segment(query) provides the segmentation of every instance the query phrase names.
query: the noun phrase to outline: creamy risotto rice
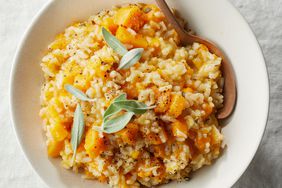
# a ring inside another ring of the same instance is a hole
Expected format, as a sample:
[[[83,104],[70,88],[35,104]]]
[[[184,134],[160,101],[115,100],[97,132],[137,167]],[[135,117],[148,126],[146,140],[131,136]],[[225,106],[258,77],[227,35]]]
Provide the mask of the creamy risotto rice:
[[[223,79],[220,69],[222,59],[209,52],[206,46],[196,43],[181,48],[178,35],[155,5],[137,4],[139,5],[127,5],[100,12],[90,17],[87,21],[73,24],[62,33],[48,46],[48,50],[41,63],[45,79],[41,92],[41,106],[40,115],[43,120],[43,128],[46,134],[46,141],[49,157],[59,157],[64,168],[83,173],[83,177],[89,179],[95,179],[108,184],[112,187],[128,187],[153,186],[167,183],[172,180],[188,180],[192,172],[206,165],[211,165],[214,159],[218,158],[222,150],[223,137],[215,114],[222,105],[223,101],[222,88]],[[108,134],[97,131],[93,126],[101,126],[104,112],[114,99],[122,93],[126,93],[128,98],[137,100],[155,108],[133,117],[124,129],[116,133]],[[140,61],[126,70],[116,70],[122,57],[106,44],[101,32],[102,26],[110,32],[129,49],[138,48],[145,48]],[[75,107],[80,103],[84,115],[85,129],[81,142],[78,147],[74,162],[72,163],[73,149],[70,143]],[[81,101],[64,89],[65,84],[69,84],[85,93],[92,101]]]

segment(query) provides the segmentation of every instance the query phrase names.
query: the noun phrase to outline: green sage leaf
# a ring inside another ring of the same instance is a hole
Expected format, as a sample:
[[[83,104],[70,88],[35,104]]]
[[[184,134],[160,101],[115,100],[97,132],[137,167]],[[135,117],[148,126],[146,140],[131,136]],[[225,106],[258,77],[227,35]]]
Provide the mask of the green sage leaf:
[[[122,58],[119,65],[118,70],[123,69],[127,69],[135,64],[139,61],[142,56],[142,54],[144,50],[143,48],[137,48],[133,49],[127,52]]]
[[[74,116],[73,124],[71,132],[71,144],[73,151],[73,156],[72,161],[74,162],[77,150],[78,147],[81,142],[83,136],[85,124],[84,123],[84,117],[80,104],[78,104],[75,111]]]
[[[103,115],[103,121],[106,121],[110,116],[115,114],[121,111],[123,109],[121,109],[114,104],[116,102],[122,100],[126,100],[127,95],[124,93],[115,98],[113,103],[111,103],[109,107],[106,110]]]
[[[64,86],[66,90],[77,98],[83,101],[87,101],[91,102],[96,100],[97,99],[92,99],[86,96],[87,95],[80,90],[69,84],[67,84]]]
[[[142,114],[146,112],[147,110],[155,108],[155,106],[151,106],[149,107],[145,104],[144,103],[133,100],[120,100],[122,101],[118,101],[114,102],[114,105],[118,108],[124,109],[124,110],[132,112],[136,114]]]
[[[113,133],[117,132],[123,129],[130,121],[134,114],[133,112],[125,112],[124,114],[119,116],[112,119],[110,119],[104,123],[103,128],[103,132],[110,134]]]
[[[122,56],[128,52],[127,48],[114,36],[103,27],[102,30],[102,34],[104,39],[108,45],[109,46],[117,53]]]

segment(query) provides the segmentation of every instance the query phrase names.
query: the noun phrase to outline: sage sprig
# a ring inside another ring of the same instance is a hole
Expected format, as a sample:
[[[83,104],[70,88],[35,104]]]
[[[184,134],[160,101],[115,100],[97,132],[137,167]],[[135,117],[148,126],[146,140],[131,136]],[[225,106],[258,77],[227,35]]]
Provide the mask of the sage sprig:
[[[102,34],[104,39],[109,46],[117,53],[122,56],[126,54],[128,51],[126,47],[114,36],[103,27],[102,28]]]
[[[127,69],[135,64],[139,61],[142,56],[142,54],[144,50],[143,48],[137,48],[133,49],[126,53],[122,58],[119,64],[118,70],[123,69]]]
[[[77,98],[83,101],[87,101],[91,102],[96,100],[97,99],[92,99],[86,96],[87,95],[80,90],[69,84],[67,84],[64,86],[66,90]]]
[[[121,111],[122,109],[115,105],[115,102],[117,102],[121,100],[126,100],[127,95],[123,93],[124,94],[122,94],[115,98],[113,103],[111,103],[109,107],[106,110],[103,115],[103,122],[104,122],[111,116]]]
[[[119,116],[109,120],[105,122],[103,128],[103,132],[108,133],[108,134],[117,132],[123,129],[129,122],[133,116],[135,114],[132,112],[125,112],[125,113]]]
[[[103,27],[102,28],[102,34],[104,39],[108,45],[109,46],[117,53],[122,56],[122,58],[119,64],[118,70],[125,69],[127,69],[135,64],[139,61],[142,56],[142,54],[144,51],[144,49],[142,48],[136,48],[129,51],[127,49],[120,41]]]
[[[81,142],[83,136],[85,124],[84,123],[84,117],[80,104],[77,104],[76,111],[75,109],[73,124],[71,132],[71,144],[73,151],[72,163],[74,163],[74,162],[76,155],[77,149],[79,145]]]
[[[149,107],[145,104],[137,101],[135,100],[122,100],[114,102],[114,105],[121,109],[123,109],[127,111],[133,112],[135,114],[142,114],[146,112],[147,110],[155,108],[155,106],[151,106]]]
[[[148,109],[152,109],[156,106],[152,106],[148,107],[145,103],[139,102],[135,100],[127,100],[126,98],[126,94],[121,94],[113,100],[113,101],[110,105],[106,110],[103,116],[103,123],[101,127],[94,127],[95,130],[102,132],[108,133],[108,134],[117,132],[123,129],[130,121],[133,116],[136,115],[145,113]],[[122,111],[122,110],[127,111],[118,116],[118,113]]]

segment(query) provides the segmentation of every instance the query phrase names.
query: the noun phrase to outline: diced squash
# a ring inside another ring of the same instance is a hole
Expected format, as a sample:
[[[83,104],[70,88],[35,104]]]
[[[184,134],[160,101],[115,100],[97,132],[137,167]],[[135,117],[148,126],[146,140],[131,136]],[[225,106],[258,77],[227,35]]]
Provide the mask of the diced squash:
[[[65,129],[64,125],[58,122],[56,122],[53,127],[50,128],[50,131],[55,141],[63,141],[69,134],[69,132]]]
[[[206,145],[208,142],[209,144],[211,140],[210,137],[201,137],[200,139],[198,136],[195,142],[196,147],[202,152],[205,151],[206,147]]]
[[[105,144],[103,138],[100,137],[98,132],[92,129],[89,129],[86,134],[85,140],[85,144],[84,147],[87,153],[90,157],[95,158],[101,154],[105,149]]]
[[[102,183],[103,183],[107,182],[108,178],[103,174],[102,174],[98,177],[98,181]]]
[[[134,38],[134,37],[125,27],[121,26],[119,26],[117,30],[116,35],[117,39],[123,43],[130,43]]]
[[[151,38],[150,45],[151,46],[156,48],[160,47],[160,42],[159,38],[153,37],[155,38]]]
[[[64,141],[53,141],[49,142],[49,143],[47,147],[48,156],[53,157],[54,157],[54,158],[59,156],[60,155],[60,151],[64,148]]]
[[[115,62],[115,60],[113,56],[109,54],[110,55],[105,56],[107,55],[103,56],[101,56],[101,58],[102,62],[109,63],[110,64],[114,62]]]
[[[134,123],[129,123],[125,128],[120,131],[116,133],[122,140],[123,142],[127,144],[132,145],[136,143],[137,135],[138,137],[138,125]]]
[[[80,74],[75,77],[73,86],[80,90],[84,91],[85,92],[88,87],[89,89],[90,85],[90,79],[87,79],[86,76]]]
[[[203,63],[203,61],[198,57],[192,60],[192,61],[196,68],[199,69],[202,67]]]
[[[205,119],[206,118],[210,116],[210,115],[213,111],[213,107],[209,104],[206,103],[202,105],[202,107],[205,112],[205,114],[203,118]]]
[[[116,31],[118,27],[119,26],[114,23],[114,19],[110,17],[108,17],[104,19],[102,23],[103,28],[104,27],[112,33],[114,34]]]
[[[175,137],[184,138],[186,139],[187,137],[188,132],[188,128],[185,121],[183,120],[178,120],[174,122],[171,125],[172,132]]]
[[[171,100],[171,102],[169,108],[168,113],[170,116],[177,117],[181,115],[182,111],[186,108],[187,104],[187,103],[186,99],[182,96],[177,94],[173,94]]]
[[[130,156],[134,159],[137,159],[140,153],[140,151],[134,150],[135,151],[131,152]]]
[[[110,70],[111,66],[111,64],[115,61],[113,57],[106,54],[100,54],[100,58],[95,60],[91,61],[86,65],[89,70],[95,70],[94,75],[101,78],[107,77],[104,75],[107,75],[107,71]],[[94,79],[90,75],[89,80]],[[105,62],[104,65],[103,62],[104,62]],[[102,67],[102,63],[103,65]]]
[[[127,93],[129,99],[132,99],[137,98],[139,93],[137,89],[136,90],[136,85],[128,84],[122,89]]]
[[[155,109],[154,107],[154,111],[157,113],[165,113],[169,108],[171,100],[171,96],[170,91],[165,91],[167,92],[162,92],[159,96],[157,100],[157,105]]]
[[[137,47],[146,48],[148,47],[148,43],[147,41],[142,35],[138,34],[134,35],[128,31],[125,27],[121,26],[120,25],[116,32],[116,36],[122,43],[134,45],[132,46]]]
[[[184,89],[183,90],[184,93],[188,92],[193,93],[194,90],[190,87],[188,87]]]
[[[120,8],[117,12],[115,16],[115,21],[114,19],[115,24],[122,26],[129,27],[137,31],[143,26],[145,22],[144,17],[144,12],[140,10],[141,9],[137,6],[130,6],[128,7]]]
[[[135,47],[146,48],[148,47],[148,43],[146,39],[141,35],[137,34],[138,35],[135,35],[134,41],[131,42],[131,44]]]
[[[153,152],[155,157],[157,157],[164,158],[165,156],[165,145],[163,144],[161,145],[159,145],[153,146],[153,151],[155,152]]]
[[[73,84],[74,79],[76,75],[80,74],[82,72],[82,68],[75,62],[74,61],[66,63],[62,66],[63,72],[63,74],[62,85],[69,84]]]
[[[220,144],[222,142],[223,138],[223,136],[218,129],[214,126],[212,127],[211,136],[211,144],[213,145]]]
[[[145,17],[146,21],[148,21],[152,20],[156,22],[160,22],[160,21],[164,20],[164,15],[160,13],[162,12],[159,11],[159,9],[156,5],[152,4],[149,4],[143,7],[143,13],[144,11],[146,16]],[[156,14],[154,13],[159,12]],[[161,14],[158,14],[159,13]]]
[[[197,147],[195,145],[193,139],[188,139],[190,138],[186,139],[186,144],[188,145],[189,149],[189,150],[191,154],[192,159],[197,156],[198,156],[199,151]]]
[[[157,145],[162,144],[162,142],[158,134],[152,132],[150,133],[146,135],[145,134],[145,139],[149,144],[153,145]]]

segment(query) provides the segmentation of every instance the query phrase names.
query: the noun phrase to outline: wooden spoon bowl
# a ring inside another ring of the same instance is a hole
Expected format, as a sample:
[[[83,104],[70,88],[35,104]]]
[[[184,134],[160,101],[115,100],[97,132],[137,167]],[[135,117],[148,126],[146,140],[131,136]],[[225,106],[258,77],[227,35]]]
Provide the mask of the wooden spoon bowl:
[[[217,113],[217,118],[220,119],[225,119],[229,117],[232,113],[235,107],[236,100],[237,96],[236,88],[235,75],[231,64],[228,60],[224,54],[216,45],[209,41],[198,36],[193,35],[186,32],[181,26],[176,19],[174,15],[165,1],[166,0],[156,0],[156,2],[164,14],[167,19],[174,28],[178,34],[182,45],[186,45],[191,44],[195,42],[202,44],[203,44],[208,47],[209,51],[214,54],[222,58],[222,63],[221,68],[224,79],[224,85],[223,89],[224,97],[224,102],[223,106]]]

